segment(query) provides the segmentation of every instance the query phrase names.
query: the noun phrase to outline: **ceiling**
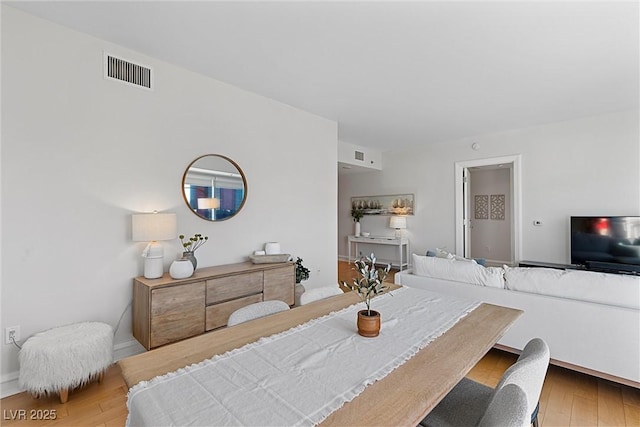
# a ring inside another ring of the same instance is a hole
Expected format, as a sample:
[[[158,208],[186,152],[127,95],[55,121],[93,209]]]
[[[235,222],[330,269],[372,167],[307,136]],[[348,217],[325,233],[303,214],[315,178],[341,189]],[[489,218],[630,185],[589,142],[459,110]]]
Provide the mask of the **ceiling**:
[[[498,1],[322,2],[300,1],[271,2],[155,1],[47,1],[9,2],[4,3],[61,24],[339,122],[339,140],[380,150],[396,149],[623,110],[637,109],[639,96],[639,7],[637,1],[531,1]]]

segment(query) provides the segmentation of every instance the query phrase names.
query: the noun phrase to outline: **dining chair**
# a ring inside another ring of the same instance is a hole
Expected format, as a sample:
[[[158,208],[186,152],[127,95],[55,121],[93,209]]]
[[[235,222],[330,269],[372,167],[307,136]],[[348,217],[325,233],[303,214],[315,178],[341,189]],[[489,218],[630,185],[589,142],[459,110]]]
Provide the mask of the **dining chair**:
[[[269,315],[287,310],[291,307],[283,301],[277,300],[271,300],[269,301],[263,301],[251,304],[238,309],[231,314],[227,322],[227,326],[232,326]]]
[[[419,423],[424,427],[455,426],[466,425],[477,425],[490,403],[495,393],[508,384],[515,384],[521,387],[526,394],[530,419],[530,423],[537,427],[538,401],[541,392],[549,362],[550,355],[548,346],[541,338],[535,338],[528,342],[516,362],[506,370],[495,389],[476,382],[464,377],[425,418]]]
[[[315,301],[327,298],[332,296],[337,295],[343,294],[343,291],[336,285],[334,286],[326,286],[308,289],[307,289],[300,295],[299,300],[299,305],[303,305],[308,304]]]
[[[528,425],[530,420],[530,416],[528,412],[528,401],[525,393],[522,388],[515,384],[507,384],[499,390],[497,390],[487,409],[478,424],[478,427],[494,427],[498,426],[507,427],[524,427]]]

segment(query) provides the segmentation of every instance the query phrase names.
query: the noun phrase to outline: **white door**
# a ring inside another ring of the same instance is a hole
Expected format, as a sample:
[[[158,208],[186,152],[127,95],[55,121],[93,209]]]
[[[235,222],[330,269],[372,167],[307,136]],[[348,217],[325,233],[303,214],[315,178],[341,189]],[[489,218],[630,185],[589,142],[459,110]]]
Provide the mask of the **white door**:
[[[475,226],[470,214],[471,197],[469,190],[469,185],[468,168],[488,166],[501,164],[506,165],[511,165],[511,207],[510,211],[511,217],[508,221],[510,228],[510,264],[515,264],[520,260],[521,246],[521,155],[494,158],[455,162],[455,199],[456,253],[467,257],[471,256],[471,229]]]

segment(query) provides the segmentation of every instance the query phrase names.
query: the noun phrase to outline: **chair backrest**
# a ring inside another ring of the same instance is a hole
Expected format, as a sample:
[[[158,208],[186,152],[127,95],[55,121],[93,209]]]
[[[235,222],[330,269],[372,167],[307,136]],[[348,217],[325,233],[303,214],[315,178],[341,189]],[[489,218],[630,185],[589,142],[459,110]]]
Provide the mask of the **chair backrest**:
[[[536,338],[528,342],[515,364],[508,368],[495,389],[496,393],[502,388],[509,384],[514,384],[520,387],[524,392],[527,398],[529,417],[534,412],[539,400],[550,359],[550,352],[547,344],[542,339]]]
[[[496,392],[493,397],[478,425],[480,427],[494,427],[498,426],[505,427],[522,427],[530,425],[530,413],[528,407],[527,397],[523,389],[515,384],[507,384]]]
[[[334,286],[325,286],[317,288],[311,288],[300,295],[300,305],[304,305],[315,301],[327,298],[331,296],[342,294],[344,292],[336,285]]]
[[[274,300],[264,301],[248,305],[233,312],[228,319],[227,326],[232,326],[279,312],[287,310],[290,308],[284,301]]]

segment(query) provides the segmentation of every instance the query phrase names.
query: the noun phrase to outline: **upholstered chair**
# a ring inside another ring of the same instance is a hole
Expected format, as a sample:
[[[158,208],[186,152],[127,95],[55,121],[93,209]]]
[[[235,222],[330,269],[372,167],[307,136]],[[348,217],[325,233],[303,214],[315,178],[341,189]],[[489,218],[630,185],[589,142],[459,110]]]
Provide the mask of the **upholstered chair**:
[[[547,344],[541,339],[535,338],[527,343],[516,363],[507,369],[495,389],[465,378],[458,383],[451,391],[420,423],[423,427],[478,425],[482,417],[498,390],[509,384],[516,384],[525,392],[530,416],[530,423],[537,427],[538,401],[549,364],[550,354]]]
[[[276,313],[287,310],[290,308],[284,301],[274,300],[264,301],[248,305],[233,312],[228,319],[227,326],[232,326]]]

